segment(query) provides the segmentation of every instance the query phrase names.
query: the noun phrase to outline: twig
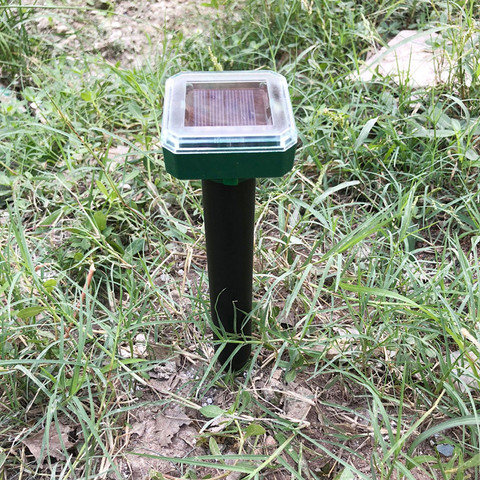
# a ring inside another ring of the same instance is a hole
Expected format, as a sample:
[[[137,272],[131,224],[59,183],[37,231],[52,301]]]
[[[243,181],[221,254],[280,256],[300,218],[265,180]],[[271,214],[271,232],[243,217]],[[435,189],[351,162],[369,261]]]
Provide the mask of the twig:
[[[96,270],[93,263],[91,263],[87,276],[80,300],[78,304],[77,308],[74,313],[73,318],[76,319],[77,314],[81,307],[85,299],[86,295],[87,292],[92,280],[94,272]]]

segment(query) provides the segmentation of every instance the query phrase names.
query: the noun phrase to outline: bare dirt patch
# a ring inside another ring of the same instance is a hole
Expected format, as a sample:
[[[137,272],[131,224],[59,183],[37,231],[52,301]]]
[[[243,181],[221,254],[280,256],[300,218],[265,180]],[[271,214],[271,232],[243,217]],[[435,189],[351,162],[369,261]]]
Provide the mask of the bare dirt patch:
[[[150,380],[137,388],[144,394],[138,408],[130,408],[117,458],[119,468],[127,479],[145,480],[159,474],[167,478],[180,477],[193,468],[198,478],[222,475],[222,468],[191,467],[179,463],[175,459],[194,459],[200,455],[213,455],[216,448],[221,455],[272,455],[292,433],[295,427],[296,436],[263,473],[267,479],[284,479],[291,478],[286,465],[298,470],[300,464],[305,478],[334,479],[348,465],[367,476],[372,473],[371,458],[379,446],[375,444],[374,436],[375,422],[383,435],[388,436],[382,417],[374,420],[367,390],[360,385],[346,382],[337,374],[315,375],[310,367],[298,374],[294,381],[286,382],[284,369],[274,367],[262,353],[247,385],[242,385],[242,380],[227,386],[213,385],[200,387],[195,397],[191,390],[193,384],[196,390],[205,368],[204,363],[188,359],[180,352],[177,356],[152,370]],[[226,413],[215,419],[205,418],[197,408],[212,405],[226,412],[239,401],[239,408],[231,415]],[[251,423],[264,427],[264,434],[239,442]],[[409,421],[400,427],[404,433],[420,413],[405,405],[403,418]],[[435,455],[433,447],[428,443],[422,445],[416,453]],[[411,471],[413,478],[420,480],[432,478],[419,469]],[[392,410],[389,418],[394,418],[395,405],[384,404],[387,410]],[[235,474],[224,472],[226,478],[235,479]],[[261,462],[260,458],[252,464],[257,467]],[[382,459],[383,453],[378,450],[378,457]],[[392,424],[389,428],[396,429],[398,425]]]
[[[38,18],[38,27],[43,33],[58,36],[57,48],[69,51],[79,50],[86,53],[99,53],[107,60],[127,68],[139,66],[147,62],[151,62],[162,53],[169,40],[176,36],[190,36],[204,33],[215,19],[220,17],[222,12],[213,8],[202,6],[200,2],[189,0],[134,1],[128,0],[113,1],[109,0],[93,0],[86,2],[75,0],[68,0],[52,2],[41,0],[40,6],[55,5],[60,9],[39,9]]]

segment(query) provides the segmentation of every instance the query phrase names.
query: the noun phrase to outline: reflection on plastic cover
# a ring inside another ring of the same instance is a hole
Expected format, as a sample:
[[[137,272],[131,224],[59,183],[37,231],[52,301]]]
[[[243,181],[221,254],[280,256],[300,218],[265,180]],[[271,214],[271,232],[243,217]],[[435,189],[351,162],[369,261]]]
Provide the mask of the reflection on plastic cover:
[[[251,126],[272,125],[272,119],[267,88],[266,84],[257,82],[245,82],[241,83],[192,83],[187,85],[185,104],[185,126],[190,127]]]

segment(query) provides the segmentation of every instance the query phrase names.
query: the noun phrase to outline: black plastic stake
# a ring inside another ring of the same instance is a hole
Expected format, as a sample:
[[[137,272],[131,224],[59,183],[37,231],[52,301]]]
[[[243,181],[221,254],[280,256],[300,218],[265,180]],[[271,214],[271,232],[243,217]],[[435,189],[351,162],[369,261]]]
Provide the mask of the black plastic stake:
[[[233,352],[237,351],[229,362],[228,368],[234,371],[240,370],[248,361],[251,351],[251,344],[243,342],[250,340],[252,329],[250,315],[252,307],[253,241],[254,225],[255,179],[247,179],[234,186],[208,180],[202,180],[204,216],[206,238],[207,258],[212,320],[218,334],[214,333],[216,349],[222,347],[218,360],[223,364],[228,361]]]

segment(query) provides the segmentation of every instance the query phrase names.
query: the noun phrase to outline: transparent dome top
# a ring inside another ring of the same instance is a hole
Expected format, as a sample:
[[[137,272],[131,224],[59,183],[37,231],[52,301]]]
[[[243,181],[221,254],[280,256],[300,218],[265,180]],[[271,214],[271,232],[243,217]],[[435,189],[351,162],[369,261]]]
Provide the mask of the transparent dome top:
[[[297,135],[286,81],[284,77],[271,71],[239,71],[237,72],[187,72],[178,74],[168,79],[166,83],[161,139],[162,146],[174,154],[242,152],[284,152],[297,143]]]

